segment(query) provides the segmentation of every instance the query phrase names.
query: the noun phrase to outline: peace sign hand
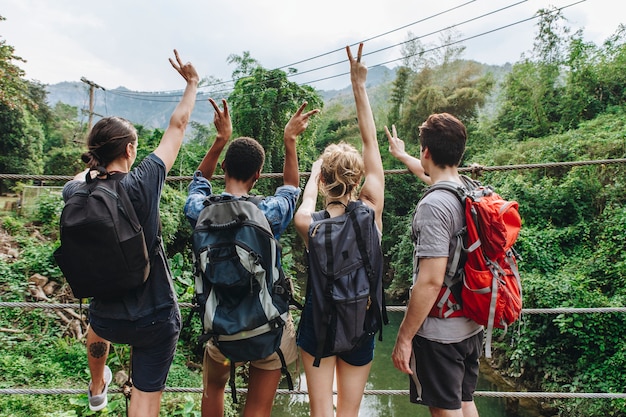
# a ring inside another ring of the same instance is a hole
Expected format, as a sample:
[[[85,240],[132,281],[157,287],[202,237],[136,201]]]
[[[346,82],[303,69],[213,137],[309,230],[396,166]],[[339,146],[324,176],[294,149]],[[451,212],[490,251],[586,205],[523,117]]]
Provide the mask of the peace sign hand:
[[[194,66],[189,62],[183,64],[176,49],[174,49],[175,59],[176,57],[176,62],[171,58],[168,59],[171,64],[187,82],[187,83],[192,82],[199,83],[199,76]]]
[[[361,62],[363,46],[363,43],[360,43],[358,49],[357,56],[356,60],[354,59],[351,51],[350,46],[346,46],[347,53],[350,64],[350,68],[351,82],[354,84],[358,83],[365,84],[367,73],[367,67]]]
[[[291,139],[295,140],[297,136],[304,132],[308,125],[309,118],[314,115],[321,111],[318,109],[311,110],[305,113],[302,113],[306,107],[308,103],[305,101],[299,108],[286,125],[284,129],[284,135],[285,139]]]

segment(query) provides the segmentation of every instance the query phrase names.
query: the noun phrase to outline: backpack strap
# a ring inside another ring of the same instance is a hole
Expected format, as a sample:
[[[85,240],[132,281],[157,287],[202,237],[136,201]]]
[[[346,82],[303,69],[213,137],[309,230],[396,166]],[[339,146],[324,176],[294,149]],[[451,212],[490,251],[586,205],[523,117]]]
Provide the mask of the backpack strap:
[[[322,334],[317,336],[316,352],[314,358],[313,366],[319,367],[328,331],[328,322],[330,321],[331,313],[329,305],[331,303],[323,303],[324,307],[323,315],[326,319],[322,321]],[[325,241],[325,245],[327,256],[327,271],[333,271],[334,257],[332,250],[332,245],[331,232],[330,228],[326,228]],[[311,213],[312,221],[317,221],[330,218],[330,214],[326,209]],[[325,297],[331,297],[334,279],[333,277],[329,277],[326,284],[325,293]]]
[[[281,362],[281,370],[282,374],[286,377],[288,385],[288,389],[293,392],[294,386],[293,381],[290,373],[289,372],[284,355],[280,347],[276,350],[276,352]]]
[[[230,370],[229,385],[231,389],[231,397],[234,404],[238,404],[237,396],[235,380],[235,370],[236,366],[234,361],[230,361]]]
[[[461,301],[460,290],[453,293],[452,288],[463,280],[463,264],[461,260],[463,251],[467,251],[470,249],[464,247],[464,237],[467,233],[467,225],[456,232],[454,236],[457,241],[455,247],[455,251],[447,269],[444,278],[445,291],[440,296],[437,302],[436,307],[439,313],[436,317],[447,318],[462,308]],[[428,187],[422,198],[436,190],[445,190],[455,195],[458,199],[461,205],[462,211],[465,219],[465,199],[468,198],[468,190],[475,182],[470,183],[471,179],[462,177],[463,185],[456,182],[450,181],[440,181]],[[450,299],[450,293],[455,296],[456,303],[453,303]],[[443,313],[443,306],[448,306],[446,313]]]
[[[122,192],[119,192],[118,207],[119,210],[136,230],[140,229],[141,225],[131,200],[125,189],[123,187],[120,182],[126,177],[127,173],[120,172],[112,174],[106,171],[107,178],[102,181],[117,181]],[[165,250],[163,246],[162,231],[162,222],[159,220],[158,228],[155,239],[154,245],[150,248],[148,248],[148,255],[151,266],[153,261],[159,253],[165,254]],[[129,207],[127,211],[125,207]],[[87,176],[90,177],[88,172]]]
[[[275,351],[281,362],[281,372],[286,378],[289,390],[292,391],[294,390],[293,380],[287,366],[286,361],[284,355],[280,347]],[[236,376],[235,374],[236,366],[234,361],[230,361],[230,367],[229,386],[231,390],[231,397],[234,404],[238,404],[236,385]]]
[[[328,331],[328,326],[331,315],[331,303],[324,303],[323,319],[321,322],[322,335],[317,335],[317,341],[316,352],[313,364],[314,367],[319,367]],[[332,247],[332,229],[328,226],[325,230],[325,246],[327,258],[327,271],[330,272],[334,270],[334,257]],[[332,294],[334,283],[334,276],[330,274],[327,279],[324,296],[332,299]]]
[[[376,292],[378,285],[376,277],[373,271],[362,233],[361,227],[356,216],[356,207],[357,202],[351,202],[346,209],[350,218],[355,231],[357,246],[360,252],[369,279],[370,287],[370,301],[378,313],[382,310],[382,318],[380,312],[379,314],[379,341],[383,341],[383,323],[388,325],[388,319],[386,309],[379,306]]]

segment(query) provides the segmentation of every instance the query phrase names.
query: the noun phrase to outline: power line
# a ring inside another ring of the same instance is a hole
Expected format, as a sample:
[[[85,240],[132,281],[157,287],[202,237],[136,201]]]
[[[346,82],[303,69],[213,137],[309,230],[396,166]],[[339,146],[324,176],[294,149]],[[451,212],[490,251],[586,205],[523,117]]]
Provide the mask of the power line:
[[[418,52],[418,54],[423,54],[441,49],[479,37],[483,36],[532,20],[536,19],[547,14],[551,14],[564,9],[586,1],[587,0],[580,0],[552,11],[540,14],[536,14],[530,17],[523,19],[461,39]],[[446,30],[455,27],[477,20],[481,19],[490,15],[510,8],[518,5],[528,0],[524,0],[492,11],[454,25],[450,25],[445,28],[422,35],[403,42],[398,43],[363,55],[366,56],[371,55],[381,51],[402,45]],[[327,80],[343,76],[349,75],[349,72],[342,73],[301,83],[298,85],[308,85]],[[289,74],[288,77],[291,76],[301,75],[319,70],[325,68],[343,63],[345,61],[340,61],[300,73]],[[405,56],[369,66],[370,69],[378,66],[383,66],[392,63],[414,56],[414,55]],[[227,93],[229,90],[219,90],[216,92]]]
[[[112,94],[123,96],[130,99],[158,102],[175,102],[179,101],[180,94],[160,93],[145,93],[114,90],[110,90]],[[424,35],[371,52],[363,55],[366,56],[374,54],[387,49],[393,48],[411,41],[438,33],[455,26],[459,26],[515,6],[528,0],[523,0],[513,4],[465,21]],[[453,10],[472,2],[468,2],[460,6],[455,7],[401,27],[367,39],[369,40],[376,38],[440,15]],[[287,77],[292,77],[309,73],[344,63],[344,60],[321,66],[308,70],[291,74],[287,74]],[[325,80],[343,76],[350,73],[345,72],[340,74],[319,79],[305,83],[299,83],[299,85],[306,85]],[[213,91],[213,96],[220,94],[226,96],[233,91],[233,88],[218,90]],[[304,62],[333,53],[343,50],[342,48],[307,59],[296,63]],[[168,94],[168,97],[159,97],[154,94]],[[435,50],[447,46],[446,44],[432,49]],[[206,100],[203,95],[201,98],[197,98],[196,101]],[[384,64],[377,64],[370,67],[380,66]],[[284,66],[276,69],[284,68],[288,66]]]
[[[349,46],[354,46],[360,43],[364,43],[387,35],[428,20],[438,17],[447,13],[458,9],[476,1],[477,0],[472,0],[462,4],[434,14],[429,16],[405,25],[401,26],[378,35],[373,36],[352,44]],[[319,58],[335,53],[340,52],[344,50],[343,47],[321,54],[290,64],[286,65],[276,68],[277,69],[282,69],[287,68]],[[523,0],[524,2],[529,0]]]
[[[523,23],[533,20],[545,15],[557,12],[586,1],[580,0],[550,11],[535,15],[470,36],[427,49],[421,51],[417,54],[423,54],[431,52],[486,35]],[[109,90],[110,93],[136,100],[159,102],[178,102],[183,90],[175,90],[168,92],[137,92],[114,90]],[[483,14],[426,34],[364,54],[365,57],[417,40],[475,21],[516,6],[528,0],[523,0]],[[363,42],[377,38],[457,9],[475,1],[468,2],[444,11],[367,39]],[[343,60],[304,71],[287,74],[287,77],[293,77],[325,69],[346,62]],[[298,85],[309,85],[335,78],[349,75],[349,71],[300,83]],[[341,48],[287,65],[275,69],[280,69],[312,60],[343,50]],[[413,56],[416,54],[369,65],[369,68],[388,65]],[[231,88],[212,91],[210,96],[227,96],[234,90]],[[200,92],[197,101],[205,101],[209,96],[209,92]],[[234,80],[215,83],[204,87],[210,87],[235,81]],[[158,97],[163,94],[167,95],[164,97]]]
[[[476,1],[472,0],[465,3],[461,4],[410,23],[371,37],[365,39],[355,43],[350,46],[358,45],[361,41],[364,43],[387,35],[434,18],[459,9]],[[292,67],[296,65],[310,61],[345,50],[343,47],[302,60],[273,69],[278,70]],[[302,72],[287,74],[288,78],[295,76],[324,69],[332,66],[344,63],[344,60],[321,66]],[[234,84],[237,80],[233,79],[226,81],[221,81],[204,86],[198,88],[206,88],[230,83]],[[135,94],[144,96],[155,93],[129,92],[125,92],[125,94]],[[219,93],[232,91],[232,88],[213,91],[213,93]],[[182,95],[182,90],[171,90],[163,93],[175,93]],[[523,0],[505,8],[511,7],[529,0]],[[376,52],[365,53],[364,56],[371,55]],[[449,27],[433,32],[438,33]],[[452,26],[458,26],[464,23],[460,23]],[[397,46],[398,44],[392,46]]]
[[[477,1],[475,0],[471,0],[466,2],[418,20],[365,39],[354,43],[349,46],[354,46],[360,43],[364,43],[387,35],[434,18],[459,9]],[[304,63],[336,53],[344,50],[344,47],[323,53],[289,64],[283,65],[274,69],[275,70],[279,70],[292,67]],[[232,80],[218,81],[214,83],[203,86],[199,86],[199,88],[205,88],[217,86],[230,83],[236,83],[237,79],[230,79]],[[167,90],[162,93],[177,93],[182,94],[182,90]],[[529,1],[527,0],[523,0],[522,2]]]
[[[536,14],[528,18],[523,19],[489,30],[464,38],[441,45],[433,47],[429,49],[421,51],[416,54],[411,55],[394,59],[369,66],[370,69],[379,66],[383,66],[420,54],[424,54],[429,52],[433,52],[437,50],[483,36],[535,19],[545,15],[554,13],[586,1],[587,0],[580,0],[578,1],[564,6],[553,11],[549,11],[545,13]],[[322,81],[347,75],[350,73],[348,71],[343,73],[309,81],[302,84],[311,84]],[[410,40],[393,46],[397,46],[412,41]],[[411,40],[416,40],[421,37],[418,37]],[[438,32],[431,32],[430,35]],[[382,48],[386,50],[390,48]],[[375,51],[371,53],[378,52],[379,51]],[[454,25],[448,27],[454,27]]]

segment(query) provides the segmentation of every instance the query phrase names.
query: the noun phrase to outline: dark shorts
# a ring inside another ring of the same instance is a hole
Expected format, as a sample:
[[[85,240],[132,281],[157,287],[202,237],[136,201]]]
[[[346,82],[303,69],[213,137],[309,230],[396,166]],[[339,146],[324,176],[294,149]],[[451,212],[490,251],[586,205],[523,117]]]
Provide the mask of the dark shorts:
[[[477,334],[461,342],[449,344],[444,344],[428,340],[418,336],[413,337],[413,351],[411,361],[411,368],[414,374],[409,376],[410,382],[410,402],[437,408],[452,410],[461,409],[462,401],[472,401],[478,380],[479,364],[483,343],[483,330]]]
[[[304,312],[303,310],[297,335],[297,345],[310,355],[315,356],[317,348],[317,340],[315,333],[312,317],[312,304],[306,302]],[[372,361],[374,356],[375,339],[373,335],[356,348],[350,351],[337,354],[323,353],[322,357],[334,356],[353,366],[362,366],[366,365]]]
[[[162,310],[152,316],[133,321],[91,318],[90,325],[97,335],[113,343],[120,344],[129,344],[132,348],[132,382],[137,389],[144,392],[155,392],[164,390],[169,370],[173,360],[181,327],[181,321],[179,309],[175,308]]]

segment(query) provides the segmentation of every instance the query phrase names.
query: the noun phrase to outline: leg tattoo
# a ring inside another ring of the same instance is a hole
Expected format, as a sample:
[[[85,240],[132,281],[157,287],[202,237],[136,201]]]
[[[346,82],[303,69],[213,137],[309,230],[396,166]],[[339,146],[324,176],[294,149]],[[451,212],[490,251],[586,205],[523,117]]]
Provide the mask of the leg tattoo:
[[[89,345],[89,352],[93,358],[100,358],[107,354],[107,347],[106,343],[102,342],[96,342]]]

